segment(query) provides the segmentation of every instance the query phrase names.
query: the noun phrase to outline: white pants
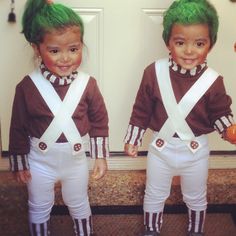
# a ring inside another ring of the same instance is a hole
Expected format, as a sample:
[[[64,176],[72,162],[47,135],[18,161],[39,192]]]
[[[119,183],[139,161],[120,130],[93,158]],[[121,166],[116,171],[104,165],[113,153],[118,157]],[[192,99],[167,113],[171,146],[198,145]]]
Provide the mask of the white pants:
[[[146,187],[144,201],[144,212],[163,212],[165,201],[169,197],[171,186],[173,176],[180,176],[182,195],[183,193],[183,199],[189,209],[196,211],[206,210],[207,205],[207,201],[206,197],[207,191],[208,163],[209,151],[207,138],[205,135],[197,138],[201,144],[201,148],[196,153],[192,153],[187,146],[187,145],[177,138],[172,138],[167,144],[162,151],[154,150],[150,145],[147,161],[147,174]]]
[[[55,143],[53,147],[45,154],[42,154],[36,147],[36,139],[33,138],[31,142],[31,150],[28,157],[29,159],[30,171],[33,179],[27,184],[28,190],[29,219],[31,223],[43,223],[48,221],[50,217],[50,213],[53,205],[55,196],[54,191],[54,186],[57,181],[61,182],[62,195],[65,205],[67,205],[71,216],[75,219],[81,219],[88,218],[91,214],[87,191],[88,185],[88,176],[89,178],[87,159],[84,152],[78,156],[72,156],[71,147],[69,143]]]

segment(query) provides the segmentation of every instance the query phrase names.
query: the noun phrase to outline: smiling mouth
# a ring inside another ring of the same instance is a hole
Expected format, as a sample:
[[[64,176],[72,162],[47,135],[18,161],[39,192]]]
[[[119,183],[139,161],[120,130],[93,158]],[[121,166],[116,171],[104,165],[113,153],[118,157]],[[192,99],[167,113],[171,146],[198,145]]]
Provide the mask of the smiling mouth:
[[[69,66],[58,66],[59,69],[65,71],[63,70],[67,70],[71,67]]]
[[[187,64],[191,64],[196,60],[194,59],[183,59],[183,61]]]

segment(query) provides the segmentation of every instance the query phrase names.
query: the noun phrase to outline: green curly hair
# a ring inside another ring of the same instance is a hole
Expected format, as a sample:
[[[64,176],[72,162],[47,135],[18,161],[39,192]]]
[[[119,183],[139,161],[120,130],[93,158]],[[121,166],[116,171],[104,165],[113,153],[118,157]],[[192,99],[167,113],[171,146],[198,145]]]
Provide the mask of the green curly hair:
[[[213,5],[206,0],[175,0],[171,5],[164,14],[163,21],[163,31],[162,36],[164,41],[166,45],[168,45],[171,33],[172,27],[175,24],[189,25],[194,24],[207,24],[209,28],[210,39],[211,43],[211,47],[214,45],[217,39],[218,26],[219,26],[218,16],[216,10]]]
[[[33,43],[37,45],[43,42],[45,34],[53,30],[61,30],[67,27],[76,26],[80,27],[81,41],[83,44],[84,26],[83,21],[79,15],[74,11],[70,8],[64,5],[60,4],[52,3],[51,1],[43,0],[27,0],[22,18],[22,32],[29,43]]]

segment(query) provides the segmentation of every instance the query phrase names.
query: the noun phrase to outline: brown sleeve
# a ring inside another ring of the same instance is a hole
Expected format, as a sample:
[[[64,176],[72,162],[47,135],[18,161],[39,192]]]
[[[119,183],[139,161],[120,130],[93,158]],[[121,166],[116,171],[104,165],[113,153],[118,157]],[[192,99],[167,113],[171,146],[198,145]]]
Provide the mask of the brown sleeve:
[[[28,114],[24,95],[23,90],[22,90],[20,85],[18,85],[15,91],[15,95],[13,103],[11,121],[10,128],[9,149],[10,154],[22,155],[30,153],[29,152],[30,148],[29,139],[29,135],[27,130],[28,120]]]
[[[108,129],[108,116],[106,108],[102,94],[101,94],[95,79],[91,78],[91,81],[92,85],[90,85],[89,94],[88,115],[90,126],[89,132],[90,138],[90,149],[91,157],[94,158],[104,158],[109,157],[109,150]]]
[[[146,130],[148,128],[152,114],[153,114],[153,110],[155,102],[153,98],[154,88],[155,86],[156,88],[156,76],[151,69],[146,69],[143,74],[142,80],[139,89],[137,93],[130,120],[130,124],[134,126],[139,127],[142,129]]]
[[[27,155],[29,152],[30,148],[28,134],[27,129],[28,119],[27,112],[24,95],[20,85],[18,85],[15,91],[15,95],[12,110],[12,114],[10,127],[9,150],[9,154],[10,168],[12,172],[18,171],[25,170],[29,169],[29,167]]]
[[[104,100],[98,87],[95,79],[92,79],[92,83],[89,94],[88,109],[88,119],[89,117],[90,128],[89,133],[90,137],[108,137],[108,116]]]
[[[232,112],[230,107],[232,103],[232,98],[228,95],[227,95],[223,81],[223,77],[220,76],[209,90],[209,97],[208,101],[209,113],[209,118],[211,123],[216,129],[218,131],[221,133],[223,132],[225,128],[231,125],[233,121],[232,116],[233,118]]]

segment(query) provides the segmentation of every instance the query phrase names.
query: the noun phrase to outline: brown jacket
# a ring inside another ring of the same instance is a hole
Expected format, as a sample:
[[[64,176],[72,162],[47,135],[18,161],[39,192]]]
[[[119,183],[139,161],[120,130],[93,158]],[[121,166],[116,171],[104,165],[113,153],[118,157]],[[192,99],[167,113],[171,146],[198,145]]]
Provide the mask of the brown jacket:
[[[15,159],[25,157],[25,155],[29,153],[30,149],[30,137],[40,138],[47,128],[54,117],[44,100],[29,76],[26,76],[16,87],[15,96],[13,105],[10,132],[9,151],[11,156],[15,156]],[[90,77],[88,84],[72,117],[81,136],[88,134],[94,139],[96,144],[96,137],[101,137],[108,138],[108,116],[104,101],[94,78]],[[63,100],[70,85],[53,85],[60,98]],[[67,141],[63,133],[56,142],[67,142]],[[104,157],[108,156],[108,153],[104,153]]]
[[[135,133],[128,131],[125,140],[126,143],[131,143],[136,145],[140,143],[142,130],[149,128],[155,131],[159,131],[168,117],[163,104],[157,81],[155,67],[155,63],[151,63],[144,71],[143,77],[137,94],[130,120],[130,131],[135,127],[138,127],[139,131]],[[230,107],[231,103],[231,98],[226,93],[222,78],[220,75],[194,107],[187,117],[186,120],[193,132],[195,136],[199,136],[203,134],[207,134],[215,130],[222,132],[217,124],[220,122],[224,128],[231,124],[232,114]],[[191,86],[195,83],[207,68],[207,65],[206,67],[194,75],[187,72],[184,74],[180,73],[180,69],[174,71],[172,67],[169,68],[170,72],[170,77],[177,103],[178,103]]]

